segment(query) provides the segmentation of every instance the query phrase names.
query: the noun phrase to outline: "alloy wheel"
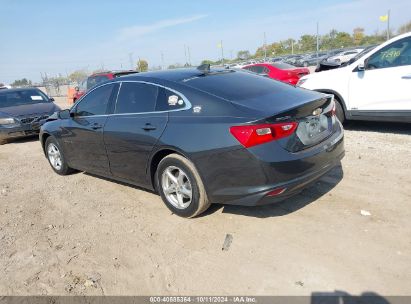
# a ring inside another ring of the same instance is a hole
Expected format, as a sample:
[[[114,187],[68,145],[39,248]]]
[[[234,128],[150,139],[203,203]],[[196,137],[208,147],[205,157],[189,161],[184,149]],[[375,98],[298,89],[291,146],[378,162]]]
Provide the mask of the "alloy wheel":
[[[48,158],[50,162],[50,163],[53,167],[55,169],[58,171],[61,170],[62,166],[62,161],[61,154],[58,147],[53,143],[51,143],[48,145],[47,152]]]
[[[167,201],[175,207],[179,209],[185,209],[191,204],[193,195],[192,186],[190,181],[187,175],[184,171],[179,168],[175,166],[169,166],[163,171],[162,176],[162,189]]]

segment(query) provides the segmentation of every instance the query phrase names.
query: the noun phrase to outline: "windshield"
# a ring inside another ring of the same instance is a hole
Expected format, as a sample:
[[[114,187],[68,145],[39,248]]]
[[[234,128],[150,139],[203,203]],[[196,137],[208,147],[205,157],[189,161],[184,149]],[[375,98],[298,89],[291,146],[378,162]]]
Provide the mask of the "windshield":
[[[39,90],[35,89],[28,89],[24,90],[0,90],[0,108],[24,105],[30,104],[45,103],[49,103],[50,101],[48,97],[44,93]]]

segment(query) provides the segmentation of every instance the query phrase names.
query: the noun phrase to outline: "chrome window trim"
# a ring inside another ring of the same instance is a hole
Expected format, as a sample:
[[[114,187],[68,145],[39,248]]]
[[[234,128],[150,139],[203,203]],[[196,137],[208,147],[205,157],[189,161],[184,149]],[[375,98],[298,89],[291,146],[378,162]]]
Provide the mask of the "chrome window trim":
[[[117,102],[121,87],[122,83],[125,82],[138,83],[142,83],[157,86],[168,90],[177,94],[182,98],[185,103],[184,107],[179,109],[162,111],[141,112],[133,113],[118,113],[98,115],[82,116],[77,117],[80,118],[98,117],[121,116],[133,115],[152,114],[159,114],[172,112],[183,111],[191,109],[192,105],[186,97],[185,95],[178,91],[169,87],[155,83],[150,82],[141,80],[120,80],[116,81],[103,84],[94,88],[88,92],[73,105],[72,109],[75,109],[78,103],[82,100],[89,94],[96,89],[106,85],[120,83],[120,85],[115,102],[114,112],[117,105]]]

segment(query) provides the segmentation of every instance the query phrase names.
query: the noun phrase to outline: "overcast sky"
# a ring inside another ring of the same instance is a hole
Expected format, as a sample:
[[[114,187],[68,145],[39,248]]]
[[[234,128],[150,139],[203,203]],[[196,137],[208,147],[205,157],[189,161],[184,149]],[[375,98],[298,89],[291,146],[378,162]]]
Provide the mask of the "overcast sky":
[[[129,53],[136,62],[139,57],[148,61],[150,66],[162,65],[161,54],[163,52],[165,65],[185,62],[184,45],[189,46],[192,64],[198,64],[204,59],[217,59],[221,57],[221,50],[216,46],[222,39],[226,59],[236,55],[237,51],[245,49],[254,52],[263,42],[263,34],[265,31],[268,43],[291,37],[296,39],[304,33],[315,34],[317,20],[320,26],[320,34],[328,33],[332,28],[351,33],[353,28],[359,26],[365,28],[367,33],[385,29],[386,24],[379,21],[379,16],[386,14],[387,10],[391,9],[391,24],[394,29],[411,20],[411,0],[405,0],[314,0],[310,1],[302,0],[286,1],[268,0],[264,1],[220,0],[197,1],[191,0],[144,1],[108,0],[55,1],[49,0],[0,0],[0,82],[9,83],[25,77],[34,81],[40,81],[40,72],[53,76],[59,73],[65,75],[77,69],[87,69],[91,71],[99,68],[112,69],[130,68]]]

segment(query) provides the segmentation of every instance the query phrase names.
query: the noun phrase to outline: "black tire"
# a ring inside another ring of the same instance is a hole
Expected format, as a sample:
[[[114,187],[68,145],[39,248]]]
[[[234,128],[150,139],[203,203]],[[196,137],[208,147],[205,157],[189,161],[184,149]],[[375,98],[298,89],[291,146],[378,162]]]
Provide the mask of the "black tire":
[[[75,171],[74,170],[68,166],[65,157],[61,148],[58,142],[54,137],[50,136],[51,137],[48,137],[45,143],[45,150],[46,156],[53,171],[60,175],[66,175],[70,174]],[[49,146],[54,145],[58,150],[60,154],[60,156],[61,164],[60,169],[57,169],[51,162],[49,155]]]
[[[339,121],[343,124],[345,120],[345,116],[343,108],[339,100],[335,98],[334,100],[335,100],[336,115]]]
[[[184,157],[178,154],[170,154],[161,160],[156,171],[155,176],[156,187],[166,206],[175,214],[182,217],[189,218],[195,217],[205,211],[210,206],[210,202],[208,200],[205,188],[201,179],[193,163]],[[163,174],[167,170],[165,169],[176,168],[182,171],[191,186],[191,192],[192,194],[191,201],[187,207],[183,208],[178,208],[167,199],[163,186]]]

